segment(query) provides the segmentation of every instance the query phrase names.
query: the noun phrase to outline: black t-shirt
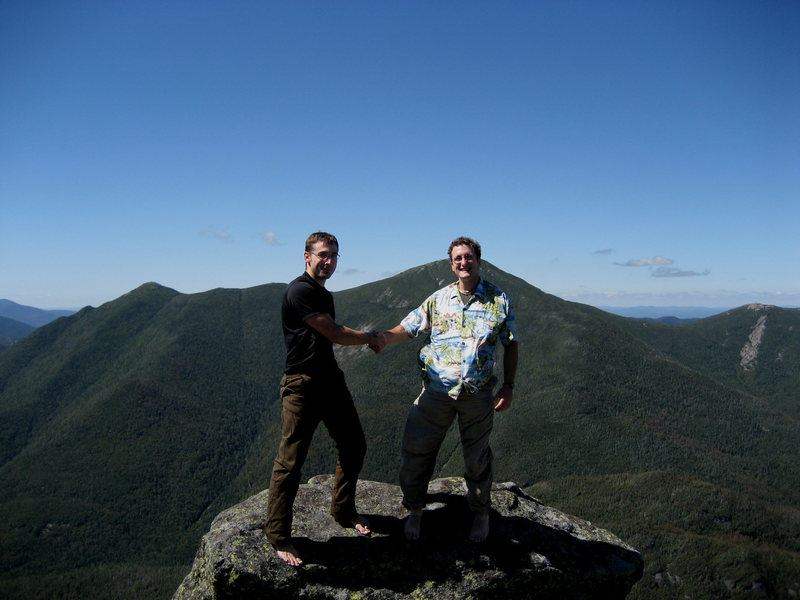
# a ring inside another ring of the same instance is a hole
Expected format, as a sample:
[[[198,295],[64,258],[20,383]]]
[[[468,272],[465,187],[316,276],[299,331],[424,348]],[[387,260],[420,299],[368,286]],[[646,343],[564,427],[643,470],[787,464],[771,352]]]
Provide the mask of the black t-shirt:
[[[330,371],[337,368],[331,341],[304,322],[306,319],[317,314],[327,313],[335,320],[335,310],[332,294],[305,272],[290,283],[283,297],[281,312],[284,337],[287,350],[285,373],[317,373]]]

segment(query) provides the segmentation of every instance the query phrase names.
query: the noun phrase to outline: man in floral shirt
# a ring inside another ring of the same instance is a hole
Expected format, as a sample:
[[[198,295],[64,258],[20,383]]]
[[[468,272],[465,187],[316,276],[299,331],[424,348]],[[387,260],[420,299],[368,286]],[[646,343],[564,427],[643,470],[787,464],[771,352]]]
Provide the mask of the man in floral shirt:
[[[502,411],[511,407],[518,356],[517,336],[513,311],[510,300],[504,292],[479,276],[481,248],[474,240],[462,237],[452,241],[448,251],[451,267],[458,280],[434,293],[392,330],[383,333],[385,343],[396,343],[425,333],[430,339],[420,352],[419,357],[424,387],[409,411],[404,431],[400,480],[404,498],[402,503],[411,511],[404,528],[407,539],[419,539],[423,509],[426,503],[428,484],[433,472],[438,451],[453,419],[457,416],[464,458],[469,505],[475,516],[470,534],[471,541],[482,542],[488,537],[490,494],[493,479],[491,450],[489,443],[494,411]],[[495,393],[497,378],[494,374],[494,355],[498,342],[504,347],[503,368],[503,383]],[[380,352],[382,346],[372,348]]]

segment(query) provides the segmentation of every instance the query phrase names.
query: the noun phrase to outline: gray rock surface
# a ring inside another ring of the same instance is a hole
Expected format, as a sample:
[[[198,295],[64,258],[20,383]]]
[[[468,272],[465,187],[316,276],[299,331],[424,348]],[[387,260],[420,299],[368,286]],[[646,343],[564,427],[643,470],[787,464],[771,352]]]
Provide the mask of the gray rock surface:
[[[306,564],[298,570],[282,563],[263,535],[268,489],[219,514],[203,539],[191,570],[173,596],[173,600],[296,598],[350,600],[415,598],[420,599],[492,598],[499,597],[571,600],[624,598],[643,572],[642,555],[610,533],[541,503],[510,483],[496,485],[492,492],[491,533],[485,544],[470,543],[467,537],[472,520],[466,502],[463,480],[457,478],[437,479],[429,486],[430,504],[423,517],[422,538],[414,543],[404,539],[402,528],[406,512],[400,504],[401,494],[397,486],[367,481],[359,482],[357,502],[360,511],[369,518],[374,533],[369,537],[358,536],[354,530],[341,528],[328,514],[332,476],[323,474],[301,486],[295,505],[295,544]]]

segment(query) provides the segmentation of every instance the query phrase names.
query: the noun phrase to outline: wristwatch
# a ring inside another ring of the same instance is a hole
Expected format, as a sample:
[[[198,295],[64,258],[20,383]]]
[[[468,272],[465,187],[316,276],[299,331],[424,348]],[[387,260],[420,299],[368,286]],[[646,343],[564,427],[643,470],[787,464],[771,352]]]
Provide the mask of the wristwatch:
[[[507,381],[503,383],[503,386],[507,386],[513,390],[515,385],[514,382],[509,382]]]

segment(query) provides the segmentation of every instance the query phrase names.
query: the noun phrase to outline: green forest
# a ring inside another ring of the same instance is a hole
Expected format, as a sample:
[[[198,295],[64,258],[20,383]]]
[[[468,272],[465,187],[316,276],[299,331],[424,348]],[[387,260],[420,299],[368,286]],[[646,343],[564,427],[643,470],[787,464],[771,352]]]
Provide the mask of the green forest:
[[[279,309],[285,283],[184,295],[150,282],[109,303],[52,321],[0,353],[0,599],[169,598],[189,569],[201,537],[220,511],[266,488],[278,441],[280,410],[278,389],[284,358]],[[485,262],[481,273],[508,293],[515,307],[520,340],[520,365],[513,408],[497,417],[493,434],[496,481],[514,481],[539,500],[612,531],[644,554],[645,572],[630,598],[796,598],[800,592],[800,424],[800,310],[755,306],[676,326],[625,318],[551,296]],[[337,358],[346,376],[369,441],[363,479],[396,483],[401,432],[407,408],[420,389],[415,356],[424,339],[415,339],[375,354],[363,347],[337,347]],[[334,295],[338,322],[363,331],[393,327],[430,293],[453,278],[443,260]],[[336,454],[324,428],[320,428],[304,471],[306,478],[333,471]],[[437,477],[462,474],[458,436],[451,430],[440,452]],[[764,327],[755,362],[743,368],[741,352],[760,318]]]

